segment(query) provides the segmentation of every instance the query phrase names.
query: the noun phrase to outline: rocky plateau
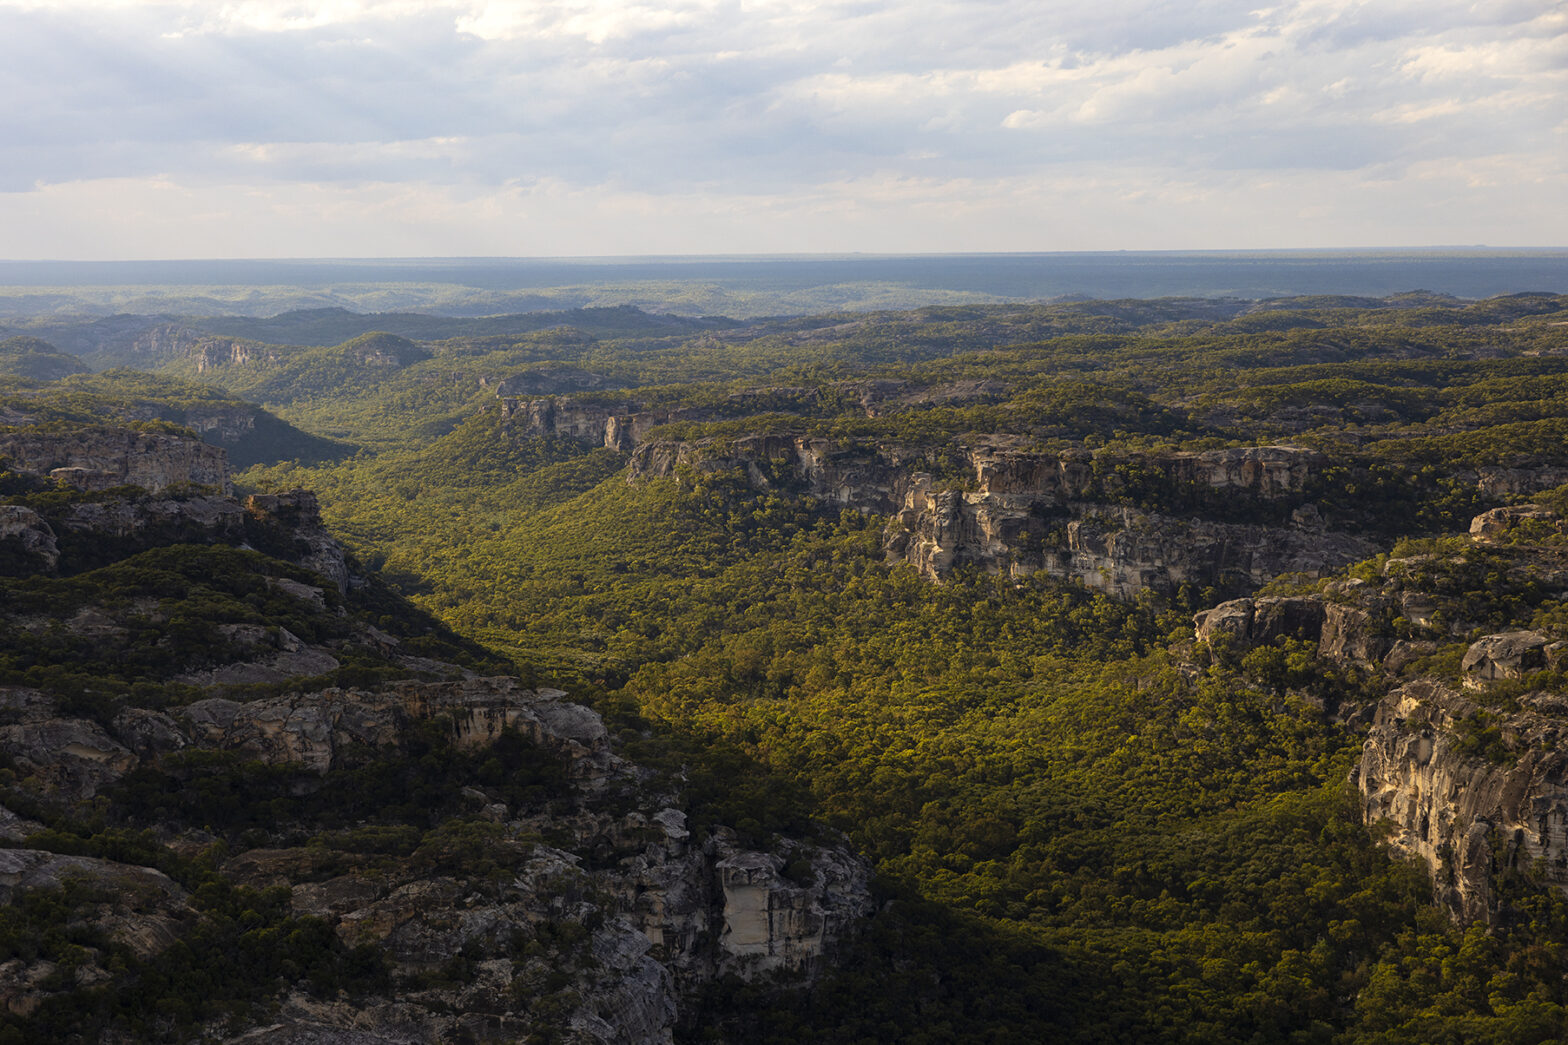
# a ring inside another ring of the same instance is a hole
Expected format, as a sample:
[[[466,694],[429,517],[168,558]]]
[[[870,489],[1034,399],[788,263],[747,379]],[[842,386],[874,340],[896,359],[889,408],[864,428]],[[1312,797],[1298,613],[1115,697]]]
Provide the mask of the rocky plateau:
[[[599,715],[561,693],[407,652],[419,635],[387,633],[350,612],[355,594],[365,583],[325,527],[309,492],[232,498],[222,450],[181,436],[95,428],[75,435],[7,434],[3,450],[14,471],[88,492],[47,506],[0,505],[0,548],[22,576],[50,577],[81,568],[79,547],[251,547],[279,560],[243,560],[265,576],[250,605],[286,607],[290,623],[182,619],[176,598],[79,597],[74,605],[0,607],[0,628],[23,641],[80,648],[83,658],[149,658],[148,635],[195,635],[199,642],[158,640],[160,683],[137,699],[74,696],[31,686],[1,686],[0,903],[64,888],[75,898],[75,926],[91,940],[70,963],[23,956],[0,965],[0,1003],[19,1016],[43,1010],[76,989],[115,982],[124,954],[154,962],[203,923],[204,901],[174,878],[146,864],[53,851],[45,825],[85,814],[132,817],[173,854],[207,853],[230,886],[286,897],[291,917],[327,926],[340,947],[376,955],[395,990],[325,996],[304,986],[269,999],[258,1022],[217,1019],[202,1032],[209,1041],[420,1043],[524,1039],[539,1033],[574,1042],[666,1043],[697,993],[719,980],[799,982],[819,973],[873,911],[868,864],[839,841],[748,840],[722,824],[689,820],[679,782],[622,758]],[[331,819],[368,774],[407,765],[433,746],[482,770],[440,800],[452,806],[434,828],[396,828]],[[277,790],[272,809],[308,810],[223,840],[199,819],[181,820],[182,797],[154,824],[120,812],[163,792],[187,796],[214,772]],[[319,679],[367,658],[404,678],[364,685],[322,685]],[[498,786],[496,758],[535,784]]]

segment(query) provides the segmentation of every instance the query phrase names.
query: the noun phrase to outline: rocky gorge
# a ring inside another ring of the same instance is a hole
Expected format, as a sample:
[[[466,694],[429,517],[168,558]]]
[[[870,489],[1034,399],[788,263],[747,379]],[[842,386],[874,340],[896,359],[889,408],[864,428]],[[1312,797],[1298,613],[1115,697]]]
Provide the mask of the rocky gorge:
[[[932,581],[964,566],[1019,576],[1041,572],[1127,598],[1146,588],[1170,594],[1183,585],[1233,590],[1255,587],[1285,572],[1320,577],[1371,554],[1376,546],[1357,533],[1331,530],[1311,499],[1315,480],[1331,461],[1319,452],[1284,445],[1130,457],[1081,449],[1044,453],[1017,436],[976,436],[944,447],[780,434],[680,440],[649,438],[660,425],[692,416],[692,411],[634,410],[635,403],[584,403],[564,398],[503,398],[502,424],[523,433],[549,433],[627,452],[632,482],[693,472],[740,474],[755,488],[812,497],[821,503],[889,517],[885,546],[890,559],[909,562]],[[1171,509],[1151,512],[1131,506],[1163,493]],[[760,390],[782,398],[804,395],[801,389]],[[1251,516],[1258,522],[1226,521]]]
[[[205,1040],[428,1043],[566,1034],[574,1042],[668,1042],[694,997],[713,982],[814,977],[874,911],[867,863],[835,838],[758,837],[688,815],[679,780],[624,759],[598,714],[554,691],[431,656],[455,648],[407,615],[370,622],[356,606],[375,585],[327,532],[309,492],[231,498],[223,451],[177,434],[99,429],[6,437],[12,472],[50,492],[0,507],[0,542],[13,576],[41,592],[0,609],[7,656],[32,658],[38,686],[0,686],[0,889],[11,903],[62,893],[76,898],[70,953],[42,947],[0,965],[0,1004],[17,1017],[61,1020],[80,989],[108,991],[148,974],[214,925],[213,890],[236,891],[291,931],[273,942],[377,970],[381,989],[325,992],[287,981],[251,1017],[212,1017],[200,1030]],[[71,832],[83,816],[98,819],[98,838],[134,838],[140,860]]]
[[[1462,921],[1496,925],[1508,915],[1499,883],[1513,876],[1568,892],[1568,756],[1561,747],[1568,721],[1568,703],[1560,692],[1565,637],[1556,606],[1568,596],[1563,520],[1555,511],[1527,503],[1477,515],[1468,534],[1427,550],[1377,558],[1377,571],[1325,583],[1313,594],[1236,599],[1197,614],[1195,637],[1211,647],[1243,651],[1291,640],[1312,645],[1320,656],[1360,675],[1365,698],[1328,710],[1367,731],[1361,756],[1351,775],[1366,824],[1386,826],[1389,845],[1426,865],[1439,899]],[[1489,597],[1524,597],[1533,608],[1529,628],[1493,632],[1474,583],[1490,585]]]

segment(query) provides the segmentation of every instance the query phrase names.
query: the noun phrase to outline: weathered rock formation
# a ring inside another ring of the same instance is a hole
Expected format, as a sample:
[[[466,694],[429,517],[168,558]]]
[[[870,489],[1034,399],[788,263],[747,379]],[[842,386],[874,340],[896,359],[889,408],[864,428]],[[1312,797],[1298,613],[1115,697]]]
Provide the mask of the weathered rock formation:
[[[156,493],[180,485],[213,486],[230,493],[226,451],[220,448],[174,434],[105,427],[93,429],[76,429],[66,433],[44,429],[21,429],[0,433],[0,456],[13,471],[48,476],[81,489],[102,490],[131,484]]]
[[[541,806],[515,805],[480,786],[468,788],[476,826],[454,835],[450,856],[435,832],[419,860],[395,862],[321,845],[244,851],[222,866],[226,877],[252,887],[289,886],[295,913],[325,919],[347,945],[373,944],[403,974],[440,969],[461,958],[474,964],[472,978],[355,1005],[285,998],[272,1040],[340,1040],[356,1031],[431,1045],[465,1035],[522,1038],[540,1028],[541,1012],[591,1042],[668,1042],[685,996],[720,975],[812,974],[871,910],[867,864],[843,848],[781,840],[769,851],[747,848],[728,829],[710,825],[697,837],[670,796],[646,790],[646,775],[616,755],[600,717],[553,690],[529,690],[510,678],[475,678],[453,683],[395,683],[369,690],[337,689],[243,702],[211,698],[169,711],[127,710],[106,728],[62,715],[52,698],[33,690],[0,690],[0,711],[15,721],[0,729],[0,745],[25,783],[63,800],[87,801],[133,771],[200,750],[229,752],[245,761],[298,770],[297,794],[366,751],[394,752],[421,723],[445,730],[459,750],[483,751],[510,731],[523,735],[563,767],[571,797]],[[26,851],[0,851],[0,890],[48,886],[68,873],[162,891],[129,925],[154,952],[173,942],[179,924],[194,917],[181,891],[160,875],[141,868]],[[26,962],[0,969],[0,999],[18,1007],[37,1004],[45,977]],[[467,869],[461,845],[482,845],[486,869]],[[556,1008],[530,1010],[550,990],[561,994]]]
[[[1538,530],[1550,532],[1560,531],[1562,521],[1556,513],[1535,504],[1524,504],[1501,507],[1484,512],[1473,519],[1470,528],[1470,536],[1477,541],[1494,541],[1502,539],[1515,532],[1520,526],[1529,524]]]
[[[47,522],[32,509],[16,505],[0,505],[0,563],[6,562],[6,552],[9,558],[16,560],[15,568],[8,572],[47,572],[54,569],[60,559],[56,535]]]
[[[1366,821],[1392,825],[1391,846],[1428,863],[1439,898],[1465,920],[1493,921],[1498,915],[1493,889],[1493,874],[1505,867],[1521,868],[1536,880],[1568,891],[1568,750],[1560,746],[1568,736],[1568,701],[1556,694],[1537,694],[1524,699],[1525,709],[1504,715],[1490,713],[1457,691],[1432,680],[1416,680],[1391,692],[1379,707],[1356,773]]]
[[[345,591],[351,581],[342,548],[326,529],[320,515],[319,502],[314,493],[302,489],[274,495],[252,495],[246,498],[245,511],[256,521],[273,527],[287,536],[293,547],[283,550],[285,557],[319,573]]]
[[[691,415],[692,411],[675,408],[649,408],[634,401],[588,402],[567,398],[520,398],[502,396],[502,423],[524,436],[543,435],[563,436],[628,453],[656,427]]]
[[[1282,637],[1316,642],[1321,640],[1329,606],[1318,597],[1300,597],[1272,597],[1235,599],[1197,614],[1195,618],[1195,636],[1199,641],[1213,642],[1223,635],[1243,646],[1269,644]]]
[[[1158,456],[1137,460],[1113,459],[1078,450],[1052,454],[1029,450],[1010,438],[937,448],[874,444],[838,445],[824,438],[760,434],[736,439],[642,443],[631,454],[631,478],[667,477],[688,470],[743,473],[754,488],[792,490],[837,505],[891,516],[885,544],[890,558],[909,561],[933,581],[964,565],[1017,575],[1045,571],[1125,598],[1147,588],[1170,590],[1180,586],[1254,587],[1285,572],[1318,577],[1371,554],[1375,547],[1357,536],[1324,530],[1315,508],[1298,502],[1312,476],[1327,460],[1315,452],[1286,447],[1255,447]],[[1170,490],[1186,490],[1221,507],[1230,496],[1249,505],[1279,503],[1277,514],[1292,521],[1275,525],[1248,524],[1141,511],[1109,504],[1135,482]],[[938,482],[933,468],[961,478]]]
[[[1473,643],[1466,652],[1461,664],[1467,685],[1478,685],[1491,681],[1520,678],[1531,671],[1536,671],[1546,667],[1546,650],[1551,641],[1547,637],[1533,631],[1514,631],[1485,636]]]

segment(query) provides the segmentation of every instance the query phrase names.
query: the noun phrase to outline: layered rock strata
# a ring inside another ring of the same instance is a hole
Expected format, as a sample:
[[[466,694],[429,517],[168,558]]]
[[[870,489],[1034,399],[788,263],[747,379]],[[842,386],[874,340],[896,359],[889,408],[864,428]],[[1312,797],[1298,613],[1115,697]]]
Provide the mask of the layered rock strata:
[[[0,710],[15,722],[0,729],[0,747],[26,780],[61,797],[88,801],[138,769],[193,750],[227,751],[247,761],[325,776],[357,752],[394,750],[418,723],[438,724],[458,749],[483,750],[513,730],[562,763],[573,796],[565,806],[513,806],[478,787],[468,789],[490,860],[506,870],[465,873],[460,863],[398,864],[319,846],[248,850],[222,865],[225,876],[252,887],[290,886],[295,913],[325,919],[347,945],[373,944],[403,974],[439,969],[464,956],[477,967],[470,980],[353,1005],[285,998],[268,1040],[342,1040],[352,1032],[431,1045],[461,1036],[523,1038],[541,1027],[523,1000],[567,960],[570,1009],[552,1015],[588,1042],[668,1042],[686,996],[717,977],[814,973],[872,909],[866,863],[842,847],[781,840],[769,851],[747,848],[725,827],[707,827],[699,838],[669,796],[645,790],[645,774],[616,755],[600,717],[553,690],[529,690],[510,678],[478,678],[452,683],[396,683],[370,690],[339,689],[245,702],[209,698],[172,711],[128,710],[105,727],[61,715],[53,699],[33,690],[0,691]],[[182,892],[153,871],[111,863],[16,850],[0,861],[0,890],[47,886],[64,873],[81,873],[110,885],[148,883],[160,890],[134,928],[155,950],[174,941],[177,927],[195,918]],[[0,998],[21,1006],[38,1003],[43,978],[31,966],[0,970]],[[549,942],[552,954],[526,959],[518,949],[531,938]]]
[[[178,435],[121,428],[80,429],[64,435],[58,432],[25,428],[0,434],[0,456],[13,471],[47,476],[84,490],[102,490],[122,486],[135,486],[157,493],[176,486],[189,485],[216,487],[226,494],[232,491],[224,449]]]
[[[1181,586],[1254,587],[1285,572],[1318,577],[1372,554],[1374,546],[1355,535],[1327,531],[1313,506],[1298,502],[1325,458],[1315,452],[1288,447],[1253,447],[1160,456],[1134,462],[1099,457],[1089,452],[1042,453],[1022,448],[1012,440],[937,449],[884,445],[839,446],[824,438],[762,435],[733,439],[642,443],[632,453],[630,475],[635,480],[676,475],[686,470],[742,473],[756,489],[787,489],[836,505],[890,516],[885,545],[890,558],[909,562],[933,581],[964,565],[1017,576],[1042,571],[1126,598],[1144,589],[1171,590]],[[1292,518],[1287,525],[1256,525],[1141,511],[1105,503],[1122,493],[1131,473],[1166,489],[1190,488],[1221,504],[1228,498],[1281,505],[1276,514]],[[932,468],[962,477],[939,483]]]
[[[1355,775],[1366,821],[1391,825],[1390,845],[1427,863],[1439,899],[1466,921],[1494,922],[1500,914],[1493,890],[1494,875],[1505,868],[1520,869],[1536,881],[1568,891],[1568,749],[1558,749],[1568,735],[1568,698],[1555,694],[1532,694],[1520,710],[1496,716],[1459,692],[1434,680],[1417,680],[1392,691],[1379,706]]]

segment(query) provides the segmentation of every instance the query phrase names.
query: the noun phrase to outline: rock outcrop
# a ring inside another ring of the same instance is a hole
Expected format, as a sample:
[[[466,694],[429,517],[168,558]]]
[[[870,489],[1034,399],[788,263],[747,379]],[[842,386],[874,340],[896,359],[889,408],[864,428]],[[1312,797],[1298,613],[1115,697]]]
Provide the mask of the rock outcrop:
[[[1459,692],[1433,680],[1416,680],[1391,692],[1379,706],[1355,776],[1367,822],[1391,824],[1390,844],[1397,850],[1423,859],[1431,869],[1438,897],[1463,920],[1489,922],[1499,917],[1492,884],[1495,873],[1508,866],[1523,870],[1536,880],[1568,891],[1568,749],[1564,749],[1567,703],[1560,695],[1537,694],[1524,700],[1525,709],[1502,716],[1489,712]]]
[[[890,558],[909,562],[933,581],[964,565],[1017,576],[1042,571],[1126,598],[1144,589],[1172,590],[1180,586],[1254,587],[1285,572],[1318,577],[1371,554],[1376,548],[1358,536],[1327,531],[1313,506],[1297,503],[1325,458],[1315,452],[1288,447],[1254,447],[1119,460],[1079,450],[1040,454],[1009,438],[938,448],[875,444],[836,444],[824,438],[759,434],[742,438],[642,443],[631,454],[632,479],[674,476],[686,470],[742,473],[755,488],[790,490],[836,505],[891,516],[885,543]],[[1190,491],[1221,506],[1231,497],[1252,505],[1278,504],[1279,525],[1250,524],[1143,511],[1108,504],[1134,482]],[[938,482],[932,468],[961,478]]]
[[[0,433],[0,455],[14,471],[51,477],[84,490],[103,490],[120,486],[137,486],[156,493],[180,485],[214,486],[226,493],[231,493],[226,452],[221,448],[178,435],[109,427],[77,430],[65,435],[58,432],[26,428]]]
[[[524,436],[541,435],[563,436],[628,453],[657,426],[688,416],[691,412],[673,408],[665,409],[647,408],[631,400],[585,402],[566,398],[524,398],[502,397],[502,422]]]
[[[1485,636],[1473,643],[1465,653],[1461,666],[1466,675],[1466,683],[1477,685],[1491,681],[1522,678],[1526,673],[1546,668],[1546,650],[1551,641],[1547,637],[1532,631],[1515,631]]]
[[[11,572],[50,572],[58,565],[60,555],[55,532],[37,512],[24,506],[0,504],[0,564],[5,564],[7,551],[10,558],[17,560]],[[8,572],[1,565],[0,572]]]
[[[113,721],[113,736],[96,723],[62,716],[53,699],[35,690],[0,693],[0,710],[17,722],[0,728],[0,750],[15,763],[23,783],[65,800],[88,801],[128,774],[195,751],[227,752],[243,762],[296,770],[292,793],[307,794],[369,751],[393,752],[424,728],[444,730],[456,749],[483,752],[508,734],[519,734],[561,765],[568,792],[544,804],[522,804],[479,786],[465,789],[473,812],[466,828],[428,833],[419,860],[395,862],[331,845],[250,849],[230,858],[220,869],[231,881],[256,888],[290,887],[293,912],[325,920],[347,946],[374,946],[402,976],[468,963],[468,976],[354,1004],[285,998],[267,1040],[342,1040],[355,1033],[430,1044],[467,1036],[523,1038],[545,1026],[568,1027],[586,1042],[668,1042],[687,997],[719,976],[813,975],[872,910],[867,863],[842,847],[782,839],[767,850],[747,847],[727,828],[709,824],[697,835],[671,796],[646,789],[647,775],[615,754],[600,716],[551,690],[530,690],[511,678],[476,678],[454,683],[395,683],[371,689],[335,689],[245,702],[213,698],[164,712],[130,708]],[[127,925],[153,953],[175,941],[180,921],[194,917],[177,886],[147,868],[28,851],[0,850],[0,900],[19,888],[47,888],[71,874],[159,896]],[[35,1006],[46,993],[38,967],[0,967],[0,999],[17,1007]]]
[[[1512,534],[1522,525],[1533,524],[1535,529],[1551,532],[1560,532],[1562,520],[1556,513],[1535,504],[1525,504],[1500,507],[1484,512],[1473,519],[1469,531],[1473,540],[1490,542],[1503,539]]]
[[[1316,642],[1321,639],[1328,608],[1321,598],[1307,597],[1271,597],[1235,599],[1197,614],[1195,618],[1195,636],[1199,641],[1210,642],[1223,635],[1244,646],[1268,644],[1282,637]]]
[[[1383,563],[1380,578],[1336,581],[1319,598],[1326,599],[1320,646],[1321,655],[1358,664],[1390,687],[1375,709],[1358,768],[1353,773],[1368,824],[1388,823],[1391,846],[1428,864],[1438,898],[1461,920],[1494,923],[1507,916],[1494,889],[1500,872],[1516,872],[1530,880],[1568,892],[1568,697],[1541,689],[1515,697],[1521,685],[1552,683],[1552,676],[1538,674],[1558,664],[1566,645],[1552,629],[1556,603],[1568,596],[1560,518],[1555,513],[1529,503],[1486,511],[1472,520],[1469,548],[1448,546]],[[1239,630],[1229,622],[1242,615],[1232,607],[1220,607],[1199,620],[1199,628]],[[1484,612],[1514,627],[1482,635],[1471,615]],[[1443,676],[1410,675],[1427,657],[1448,665]],[[1512,607],[1474,605],[1489,595],[1516,599]],[[1406,636],[1395,639],[1384,622],[1397,618]]]
[[[284,556],[326,577],[342,591],[346,591],[350,583],[350,575],[342,547],[327,530],[321,518],[318,499],[309,491],[295,490],[281,494],[248,496],[245,503],[245,511],[257,522],[273,527],[285,535],[292,544]]]

